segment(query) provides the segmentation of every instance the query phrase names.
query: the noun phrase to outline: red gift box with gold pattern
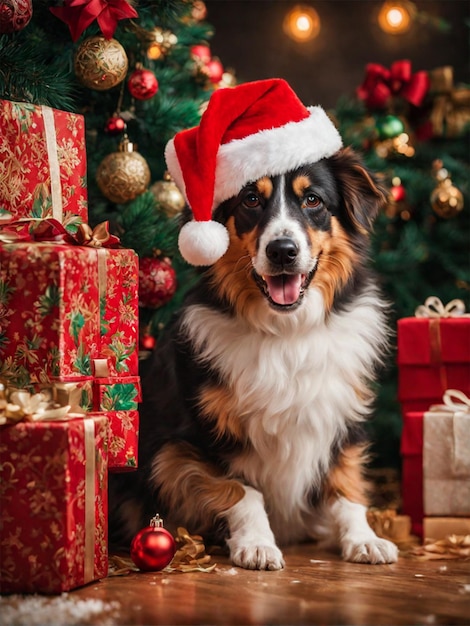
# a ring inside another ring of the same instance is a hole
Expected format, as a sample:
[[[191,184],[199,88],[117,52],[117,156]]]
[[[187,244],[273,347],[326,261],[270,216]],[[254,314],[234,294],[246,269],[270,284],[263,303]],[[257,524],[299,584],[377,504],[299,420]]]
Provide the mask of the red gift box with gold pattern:
[[[132,377],[114,376],[116,377],[99,378],[95,378],[93,385],[93,411],[126,411],[138,409],[138,404],[141,400],[141,394],[140,377],[136,376]]]
[[[108,567],[107,520],[107,468],[108,422],[105,416],[65,421],[24,422],[0,427],[0,486],[1,517],[0,528],[1,562],[0,589],[2,593],[58,593],[72,589],[106,576]]]
[[[75,232],[81,222],[87,222],[87,204],[85,126],[83,116],[43,106],[0,100],[0,217],[4,220],[9,217],[13,219],[32,217],[38,218],[53,217],[60,221],[71,232]]]
[[[59,380],[68,382],[89,379],[95,375],[94,364],[98,358],[105,361],[106,376],[138,376],[138,258],[134,250],[98,248],[55,243],[21,242],[0,245],[0,287],[2,295],[3,312],[0,331],[0,375],[13,386],[19,387]]]
[[[410,411],[425,411],[433,404],[439,403],[448,388],[458,389],[470,396],[470,316],[464,315],[463,302],[453,300],[447,307],[459,302],[459,308],[455,316],[446,316],[446,311],[439,299],[431,297],[426,302],[426,306],[417,308],[417,315],[423,308],[425,312],[435,301],[442,315],[430,313],[430,317],[412,317],[399,320],[397,330],[398,352],[398,398],[401,404],[403,414]],[[452,315],[452,308],[448,313]]]
[[[138,448],[139,426],[139,414],[137,410],[124,410],[120,411],[109,411],[97,413],[91,413],[88,415],[106,415],[110,425],[110,435],[108,449],[108,457],[109,461],[108,465],[110,472],[122,472],[135,470],[138,466]]]

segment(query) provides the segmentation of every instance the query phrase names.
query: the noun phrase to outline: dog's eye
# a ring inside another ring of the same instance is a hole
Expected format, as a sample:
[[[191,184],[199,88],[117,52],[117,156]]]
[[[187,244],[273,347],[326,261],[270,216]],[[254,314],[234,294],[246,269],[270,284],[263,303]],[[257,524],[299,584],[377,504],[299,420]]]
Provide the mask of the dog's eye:
[[[244,205],[248,208],[254,208],[258,207],[261,203],[260,199],[258,195],[252,192],[249,192],[244,198]]]
[[[321,204],[322,202],[320,198],[316,195],[312,193],[310,193],[305,197],[304,202],[304,208],[318,208]]]

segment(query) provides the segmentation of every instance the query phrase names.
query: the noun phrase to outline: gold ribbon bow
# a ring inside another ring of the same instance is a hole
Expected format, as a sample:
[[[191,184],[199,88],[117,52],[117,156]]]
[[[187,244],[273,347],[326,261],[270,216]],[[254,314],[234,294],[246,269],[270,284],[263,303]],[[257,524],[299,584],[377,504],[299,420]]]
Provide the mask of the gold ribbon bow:
[[[415,311],[415,316],[419,318],[438,318],[461,317],[461,316],[468,317],[470,315],[465,313],[465,305],[463,301],[459,299],[454,299],[445,305],[442,302],[437,296],[431,296],[426,299],[424,304],[417,307]]]
[[[36,422],[41,421],[56,421],[78,417],[83,417],[85,413],[78,404],[80,392],[75,383],[58,383],[50,389],[46,389],[38,393],[32,393],[22,389],[5,389],[4,385],[0,383],[0,425],[22,421]]]
[[[108,222],[102,222],[93,229],[87,224],[83,223],[79,225],[76,235],[76,239],[80,245],[99,248],[105,245],[111,238],[108,228]]]
[[[454,389],[447,389],[443,396],[443,405],[433,405],[430,410],[433,411],[442,411],[455,413],[457,412],[465,414],[470,414],[470,398],[462,391]]]

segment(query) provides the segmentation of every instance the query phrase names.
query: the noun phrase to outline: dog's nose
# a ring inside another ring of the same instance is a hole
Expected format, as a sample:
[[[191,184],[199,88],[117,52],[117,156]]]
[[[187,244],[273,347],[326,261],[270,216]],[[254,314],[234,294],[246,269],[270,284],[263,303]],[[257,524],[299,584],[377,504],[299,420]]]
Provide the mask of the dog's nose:
[[[283,237],[270,241],[266,247],[266,255],[271,262],[278,265],[287,266],[292,264],[295,262],[298,252],[298,248],[295,242],[289,238]]]

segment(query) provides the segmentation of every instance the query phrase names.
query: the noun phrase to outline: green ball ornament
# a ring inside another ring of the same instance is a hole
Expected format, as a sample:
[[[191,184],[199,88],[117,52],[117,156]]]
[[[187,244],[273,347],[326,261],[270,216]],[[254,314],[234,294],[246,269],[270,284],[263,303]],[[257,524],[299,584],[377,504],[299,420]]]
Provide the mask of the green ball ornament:
[[[398,117],[390,114],[382,117],[377,120],[376,125],[380,140],[391,139],[397,136],[404,132],[405,128],[403,121]]]

